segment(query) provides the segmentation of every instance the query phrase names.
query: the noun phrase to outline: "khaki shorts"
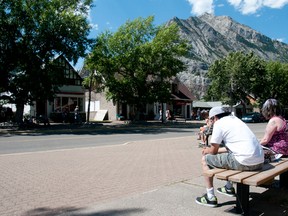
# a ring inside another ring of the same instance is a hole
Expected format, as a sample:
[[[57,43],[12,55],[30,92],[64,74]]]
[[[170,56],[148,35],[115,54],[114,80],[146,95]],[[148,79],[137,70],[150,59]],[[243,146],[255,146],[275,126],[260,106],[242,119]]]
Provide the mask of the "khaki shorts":
[[[240,164],[235,158],[233,154],[231,153],[223,153],[214,155],[209,154],[205,155],[205,158],[206,162],[210,169],[217,168],[223,168],[232,170],[247,171],[261,170],[263,165],[263,163],[256,165],[248,166]]]

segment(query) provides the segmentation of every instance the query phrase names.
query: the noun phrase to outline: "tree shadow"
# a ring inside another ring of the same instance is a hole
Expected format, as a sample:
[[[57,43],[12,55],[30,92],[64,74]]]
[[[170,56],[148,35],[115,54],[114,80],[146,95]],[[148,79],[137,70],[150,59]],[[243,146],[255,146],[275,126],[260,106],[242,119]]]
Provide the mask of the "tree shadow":
[[[183,129],[189,129],[198,128],[204,124],[198,123],[171,123],[163,124],[159,122],[152,122],[154,123],[146,122],[142,122],[140,123],[115,125],[109,124],[99,124],[101,123],[91,124],[74,125],[72,124],[59,124],[34,128],[26,129],[22,129],[14,128],[13,130],[5,131],[4,130],[0,131],[0,135],[7,136],[20,136],[22,135],[29,136],[58,135],[63,135],[67,134],[76,135],[100,135],[123,134],[144,134],[159,134],[169,132],[177,132]],[[187,133],[191,133],[191,131],[187,131]]]
[[[140,213],[142,213],[147,210],[143,208],[131,208],[127,209],[121,209],[109,210],[91,213],[83,214],[78,214],[72,216],[121,216],[138,215]]]
[[[42,207],[38,208],[31,210],[28,211],[21,215],[24,216],[55,216],[66,213],[73,213],[73,212],[81,210],[83,208],[67,207],[52,208],[46,207]]]
[[[40,207],[42,208],[37,208],[26,212],[21,216],[58,216],[62,215],[69,216],[124,216],[135,215],[139,213],[147,211],[143,208],[137,208],[117,209],[107,210],[92,212],[94,211],[90,211],[86,213],[84,212],[85,208],[65,207],[54,208],[44,207]]]

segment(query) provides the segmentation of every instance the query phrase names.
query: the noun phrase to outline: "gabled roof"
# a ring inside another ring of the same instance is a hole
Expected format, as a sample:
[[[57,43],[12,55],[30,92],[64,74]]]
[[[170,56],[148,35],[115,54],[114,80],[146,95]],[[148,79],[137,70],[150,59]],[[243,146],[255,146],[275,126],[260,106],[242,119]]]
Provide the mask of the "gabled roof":
[[[178,85],[178,90],[189,99],[193,101],[193,100],[197,99],[195,97],[184,84],[180,82]]]
[[[56,63],[56,64],[65,70],[64,74],[65,76],[66,83],[63,84],[67,85],[73,85],[82,86],[82,82],[83,80],[82,78],[75,69],[63,55],[61,55],[59,56],[52,61]]]
[[[181,100],[193,102],[191,101],[195,100],[195,97],[187,87],[176,77],[173,81],[173,85],[178,87],[174,89],[172,87],[172,92],[171,94],[173,99],[176,100]]]

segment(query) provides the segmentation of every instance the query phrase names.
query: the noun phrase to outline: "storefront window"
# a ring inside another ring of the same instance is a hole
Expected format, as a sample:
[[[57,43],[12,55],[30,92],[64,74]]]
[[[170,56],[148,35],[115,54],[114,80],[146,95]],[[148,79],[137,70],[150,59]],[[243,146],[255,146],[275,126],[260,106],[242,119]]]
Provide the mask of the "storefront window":
[[[60,97],[56,97],[54,100],[54,107],[53,105],[54,110],[52,111],[57,112],[61,112],[61,98]]]
[[[62,97],[62,110],[66,110],[70,111],[68,100],[70,98],[66,97]]]
[[[77,105],[79,106],[79,111],[82,112],[83,110],[83,106],[84,100],[83,98],[71,97],[56,97],[54,100],[53,112],[62,112],[64,111],[73,112]]]

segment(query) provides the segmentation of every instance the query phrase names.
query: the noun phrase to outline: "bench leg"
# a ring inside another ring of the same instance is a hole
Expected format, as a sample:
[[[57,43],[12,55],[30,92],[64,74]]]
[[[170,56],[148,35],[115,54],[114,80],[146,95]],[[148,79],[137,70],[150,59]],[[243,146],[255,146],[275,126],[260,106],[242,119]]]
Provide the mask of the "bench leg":
[[[288,188],[288,172],[287,172],[280,174],[280,187],[283,188],[281,187],[285,188]]]
[[[249,215],[249,185],[245,185],[241,183],[237,183],[237,187],[236,202],[236,211],[237,213],[241,213],[245,215]]]

